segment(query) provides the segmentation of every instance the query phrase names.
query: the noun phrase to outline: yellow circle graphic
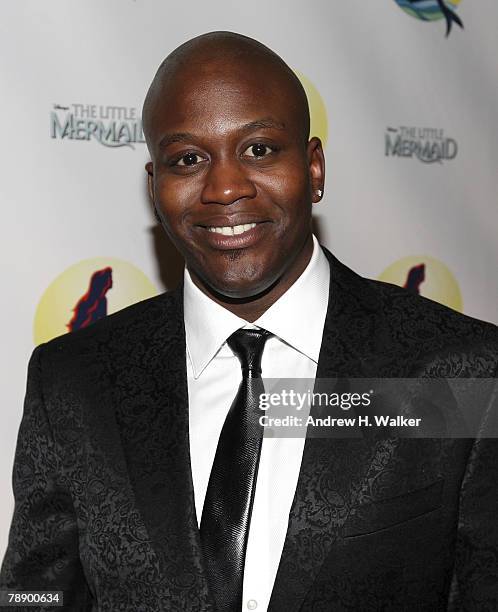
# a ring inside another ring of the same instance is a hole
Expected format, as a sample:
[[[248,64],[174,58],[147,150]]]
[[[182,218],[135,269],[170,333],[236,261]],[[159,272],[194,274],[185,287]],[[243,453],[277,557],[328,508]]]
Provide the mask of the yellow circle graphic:
[[[418,256],[407,256],[395,262],[385,269],[377,279],[400,286],[447,306],[462,313],[463,303],[461,292],[457,281],[447,266],[437,259],[424,255]]]
[[[115,258],[98,257],[84,260],[73,265],[60,274],[49,286],[42,296],[36,311],[34,321],[34,341],[37,345],[74,329],[87,326],[95,319],[110,314],[139,301],[157,295],[158,290],[143,272],[129,262]]]
[[[317,136],[321,139],[324,149],[326,145],[328,137],[328,123],[326,107],[324,102],[318,90],[312,82],[304,75],[298,71],[294,71],[298,77],[305,90],[307,97],[310,110],[310,137]]]

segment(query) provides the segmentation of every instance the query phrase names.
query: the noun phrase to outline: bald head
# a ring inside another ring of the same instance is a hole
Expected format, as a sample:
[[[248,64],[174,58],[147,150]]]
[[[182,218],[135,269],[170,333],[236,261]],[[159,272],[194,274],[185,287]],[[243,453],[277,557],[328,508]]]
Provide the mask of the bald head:
[[[161,64],[150,86],[144,103],[142,115],[145,136],[150,150],[155,126],[155,118],[158,113],[168,112],[168,103],[172,100],[179,101],[173,94],[178,92],[184,82],[199,83],[198,95],[203,95],[202,83],[207,79],[221,86],[229,80],[250,85],[257,96],[259,90],[272,89],[292,111],[294,126],[305,146],[309,137],[310,118],[306,94],[297,76],[279,56],[263,44],[251,38],[236,33],[220,31],[208,33],[189,40],[170,53]]]

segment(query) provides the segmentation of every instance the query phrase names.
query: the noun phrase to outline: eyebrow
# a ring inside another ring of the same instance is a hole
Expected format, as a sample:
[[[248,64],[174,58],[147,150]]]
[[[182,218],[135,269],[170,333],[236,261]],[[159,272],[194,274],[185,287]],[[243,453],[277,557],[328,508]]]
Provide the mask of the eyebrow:
[[[269,117],[268,117],[245,124],[241,129],[244,131],[253,131],[257,129],[272,128],[274,129],[285,130],[285,124],[281,122],[278,122]]]
[[[276,121],[269,117],[267,117],[242,125],[239,131],[250,132],[260,129],[272,129],[285,130],[286,127],[284,123]],[[198,138],[192,133],[186,132],[174,132],[176,133],[167,134],[162,138],[159,144],[159,148],[164,148],[173,143],[179,142],[181,143],[192,142]]]

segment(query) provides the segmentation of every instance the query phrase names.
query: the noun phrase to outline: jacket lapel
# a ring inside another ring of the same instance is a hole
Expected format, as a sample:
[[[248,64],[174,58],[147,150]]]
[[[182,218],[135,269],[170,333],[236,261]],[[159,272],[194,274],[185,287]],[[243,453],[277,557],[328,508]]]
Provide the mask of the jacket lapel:
[[[169,606],[189,610],[213,610],[203,566],[193,491],[189,446],[185,335],[183,320],[183,290],[181,285],[176,291],[156,299],[153,306],[147,311],[136,335],[136,343],[131,336],[129,346],[135,348],[127,354],[126,372],[122,372],[129,382],[121,385],[116,414],[129,475],[136,501],[160,564],[161,582],[170,595]]]
[[[362,481],[367,474],[376,453],[374,440],[366,438],[331,439],[306,437],[297,488],[290,513],[287,534],[268,610],[272,612],[294,612],[299,610],[324,561],[338,537],[354,503]],[[324,249],[330,265],[331,276],[328,308],[325,322],[316,378],[369,377],[373,371],[371,364],[375,362],[372,342],[375,335],[374,315],[376,308],[375,300],[369,293],[367,283],[335,259],[328,251]],[[317,416],[318,410],[312,406],[311,415]]]

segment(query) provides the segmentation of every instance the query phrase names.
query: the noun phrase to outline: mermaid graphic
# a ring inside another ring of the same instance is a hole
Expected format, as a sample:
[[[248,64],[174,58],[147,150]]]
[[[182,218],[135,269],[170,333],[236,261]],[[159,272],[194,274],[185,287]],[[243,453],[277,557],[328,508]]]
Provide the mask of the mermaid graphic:
[[[408,272],[407,277],[405,283],[403,287],[412,292],[418,294],[420,293],[420,286],[425,279],[425,265],[423,263],[412,267]]]
[[[68,330],[72,332],[86,327],[107,315],[107,300],[106,295],[108,291],[112,286],[112,267],[107,267],[93,273],[91,277],[88,290],[78,301],[73,309],[73,316],[67,326]]]

